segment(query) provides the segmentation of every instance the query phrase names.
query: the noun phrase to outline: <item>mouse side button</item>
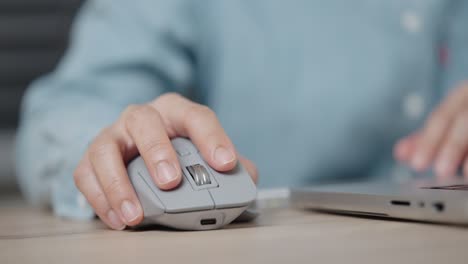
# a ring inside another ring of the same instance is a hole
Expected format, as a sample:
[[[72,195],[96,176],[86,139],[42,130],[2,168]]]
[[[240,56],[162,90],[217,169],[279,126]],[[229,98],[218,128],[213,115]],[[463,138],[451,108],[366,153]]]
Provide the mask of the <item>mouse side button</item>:
[[[145,218],[146,217],[153,217],[161,215],[165,213],[165,207],[151,188],[147,182],[150,178],[145,179],[145,176],[141,173],[142,169],[147,170],[141,156],[130,163],[128,167],[128,175],[131,182],[134,188],[140,202],[143,208]]]

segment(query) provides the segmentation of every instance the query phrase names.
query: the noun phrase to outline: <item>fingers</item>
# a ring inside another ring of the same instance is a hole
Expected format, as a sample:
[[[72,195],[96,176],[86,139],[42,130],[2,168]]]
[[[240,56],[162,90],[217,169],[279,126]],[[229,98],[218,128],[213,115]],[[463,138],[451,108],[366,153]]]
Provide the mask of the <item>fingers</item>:
[[[235,148],[229,138],[226,134],[215,114],[212,110],[205,106],[194,103],[176,94],[166,94],[150,104],[156,108],[164,119],[168,134],[176,134],[182,136],[189,137],[199,150],[204,158],[210,166],[219,171],[226,171],[234,168],[237,161],[237,156]]]
[[[466,100],[467,95],[466,89],[457,89],[449,95],[437,109],[431,115],[421,133],[421,135],[414,153],[411,159],[411,164],[414,169],[420,171],[426,170],[436,157],[438,151],[443,143],[451,124],[453,121],[456,114],[463,110]]]
[[[409,162],[412,156],[417,145],[417,140],[419,137],[419,133],[416,132],[398,141],[394,149],[394,156],[398,161],[407,163],[408,162]]]
[[[468,178],[468,129],[468,85],[464,84],[449,94],[449,95],[429,117],[423,129],[414,134],[399,141],[396,145],[394,151],[395,157],[399,160],[408,163],[414,170],[421,171],[428,169],[432,164],[437,177],[444,179],[456,175],[459,167],[463,164],[464,173]]]
[[[93,208],[95,212],[100,218],[103,222],[111,228],[117,230],[123,230],[126,226],[125,224],[111,207],[97,179],[95,174],[89,161],[88,155],[86,154],[83,159],[80,163],[75,171],[74,176],[74,180],[77,187],[86,198],[89,203]]]
[[[438,176],[442,178],[446,178],[455,175],[458,167],[467,153],[468,145],[468,110],[458,114],[454,121],[440,150],[437,159],[435,163],[435,170]]]
[[[125,124],[126,129],[136,146],[157,186],[164,190],[172,189],[178,185],[182,179],[181,175],[181,171],[176,154],[172,146],[169,138],[166,132],[165,126],[158,112],[153,108],[147,105],[143,105],[130,108],[124,116]]]
[[[244,167],[247,171],[251,177],[255,184],[257,184],[258,180],[258,171],[254,163],[251,161],[245,158],[246,157],[239,156],[239,161]]]
[[[89,148],[89,157],[93,170],[100,185],[111,208],[120,218],[124,223],[131,226],[139,223],[143,217],[143,211],[137,197],[129,180],[123,160],[122,154],[125,150],[119,140],[112,132],[102,132]]]
[[[94,209],[97,215],[109,226],[114,229],[124,229],[126,224],[132,226],[141,222],[143,215],[143,210],[128,177],[125,164],[140,153],[154,181],[159,188],[166,190],[176,187],[182,179],[182,174],[176,154],[169,139],[176,136],[190,137],[210,166],[219,171],[226,171],[234,168],[237,162],[237,153],[232,143],[222,127],[214,112],[207,107],[190,101],[176,94],[168,94],[160,97],[155,101],[149,104],[128,107],[116,123],[99,134],[90,146],[74,174],[75,183]],[[255,182],[258,174],[254,164],[246,159],[241,159],[242,163]]]

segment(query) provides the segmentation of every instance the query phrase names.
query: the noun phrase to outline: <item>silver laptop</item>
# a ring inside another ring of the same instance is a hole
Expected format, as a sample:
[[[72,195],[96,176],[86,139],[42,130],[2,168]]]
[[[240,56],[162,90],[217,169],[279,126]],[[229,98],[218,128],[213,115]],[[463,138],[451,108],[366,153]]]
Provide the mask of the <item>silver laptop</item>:
[[[468,225],[468,182],[451,182],[437,183],[424,180],[415,180],[404,184],[390,183],[362,183],[335,185],[329,185],[307,188],[292,188],[291,193],[291,202],[293,206],[298,207],[343,214],[359,215],[433,222]]]

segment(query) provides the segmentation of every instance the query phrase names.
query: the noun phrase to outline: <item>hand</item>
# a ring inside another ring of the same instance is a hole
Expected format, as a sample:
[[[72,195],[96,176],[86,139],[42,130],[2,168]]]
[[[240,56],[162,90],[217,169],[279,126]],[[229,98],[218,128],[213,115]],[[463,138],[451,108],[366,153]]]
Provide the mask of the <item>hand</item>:
[[[75,184],[84,195],[99,217],[112,229],[123,230],[126,225],[131,226],[140,223],[143,217],[143,211],[126,172],[126,164],[140,153],[156,185],[163,190],[168,190],[177,186],[182,179],[181,170],[176,154],[169,139],[178,136],[187,137],[191,139],[210,166],[219,171],[225,171],[233,169],[239,159],[256,183],[257,172],[253,163],[237,155],[236,151],[232,143],[221,126],[214,112],[207,107],[190,101],[179,95],[171,93],[160,96],[149,104],[129,106],[115,123],[101,132],[90,145],[76,169],[74,175]]]
[[[394,150],[394,154],[397,159],[408,164],[414,169],[418,171],[425,171],[432,165],[436,174],[439,179],[447,179],[456,175],[458,168],[462,166],[464,176],[468,178],[468,83],[464,83],[450,93],[445,99],[428,118],[423,128],[400,140],[396,145]]]

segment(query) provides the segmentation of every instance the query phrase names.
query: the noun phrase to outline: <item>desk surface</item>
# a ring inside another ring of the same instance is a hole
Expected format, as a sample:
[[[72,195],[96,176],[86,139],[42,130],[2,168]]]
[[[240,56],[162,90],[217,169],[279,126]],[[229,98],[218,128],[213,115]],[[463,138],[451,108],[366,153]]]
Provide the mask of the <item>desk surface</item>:
[[[0,204],[0,263],[184,263],[256,263],[342,263],[346,262],[377,263],[468,263],[468,228],[408,222],[390,221],[318,213],[287,208],[276,208],[262,209],[262,215],[253,223],[232,224],[225,229],[212,231],[185,232],[168,230],[122,231],[109,231],[98,220],[90,222],[75,222],[53,217],[50,212],[29,208],[19,201],[2,202]]]

